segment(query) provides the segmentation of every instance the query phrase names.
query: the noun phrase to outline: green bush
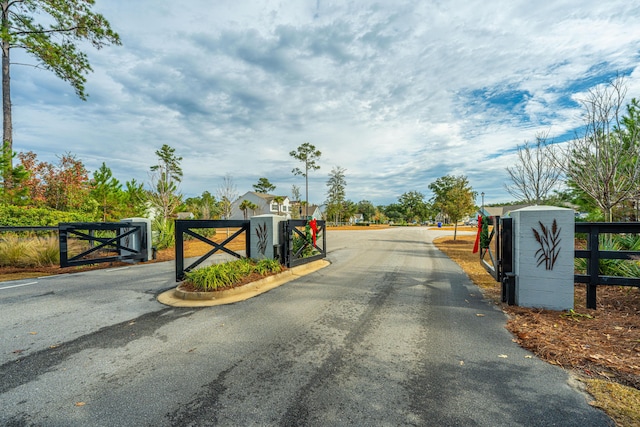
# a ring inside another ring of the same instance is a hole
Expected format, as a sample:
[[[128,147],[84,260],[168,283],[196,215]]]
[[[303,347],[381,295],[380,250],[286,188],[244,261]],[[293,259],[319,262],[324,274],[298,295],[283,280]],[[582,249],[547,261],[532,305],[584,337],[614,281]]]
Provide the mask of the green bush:
[[[161,217],[156,217],[152,223],[152,246],[159,250],[169,248],[175,246],[175,221],[172,219],[165,219]]]
[[[29,226],[33,227],[40,226],[56,226],[62,222],[95,222],[96,218],[93,214],[78,212],[66,212],[45,208],[41,208],[23,207],[10,205],[0,204],[0,226]]]
[[[276,273],[281,271],[282,267],[277,260],[262,260],[258,262],[251,259],[246,258],[238,260],[209,266],[186,273],[185,281],[189,282],[200,291],[214,291],[218,289],[230,287],[238,283],[243,279],[253,273],[258,273],[263,276],[272,273]]]
[[[600,259],[599,264],[599,275],[625,277],[640,277],[640,261],[616,259]],[[629,234],[625,235],[599,235],[599,250],[604,251],[640,251],[640,235]],[[575,258],[575,267],[576,271],[582,274],[586,274],[588,262],[588,260],[583,258]]]
[[[299,253],[299,258],[304,258],[312,256],[319,253],[313,246],[311,242],[308,239],[298,235],[299,234],[294,234],[293,239],[293,252],[298,254],[298,251],[302,250],[300,254]],[[321,236],[317,236],[318,239]]]
[[[282,271],[282,266],[278,260],[274,259],[263,259],[258,261],[254,267],[254,271],[263,276],[273,273],[277,273]]]

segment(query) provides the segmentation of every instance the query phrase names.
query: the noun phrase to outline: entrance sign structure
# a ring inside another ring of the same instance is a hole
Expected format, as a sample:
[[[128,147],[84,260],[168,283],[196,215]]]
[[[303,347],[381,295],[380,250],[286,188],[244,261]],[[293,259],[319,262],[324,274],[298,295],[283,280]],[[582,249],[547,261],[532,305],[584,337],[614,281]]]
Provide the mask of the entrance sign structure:
[[[513,221],[513,273],[515,277],[515,303],[520,306],[542,308],[554,310],[569,310],[574,308],[574,246],[575,224],[574,210],[548,206],[533,206],[513,211],[510,215]]]
[[[299,220],[287,220],[284,216],[270,215],[253,216],[250,220],[175,220],[175,247],[176,253],[175,260],[176,281],[183,281],[186,273],[193,270],[215,253],[219,251],[237,258],[247,257],[257,259],[277,259],[288,268],[318,260],[326,257],[326,242],[325,221],[316,221],[315,239],[309,238],[299,228],[305,229],[313,221]],[[184,243],[185,235],[197,239],[211,246],[211,250],[186,266],[185,262]],[[237,228],[236,232],[220,243],[198,233],[200,229],[225,228]],[[245,235],[245,251],[235,251],[225,247],[236,238]],[[306,254],[311,251],[311,255]]]
[[[266,214],[252,217],[250,220],[250,226],[251,244],[249,250],[249,256],[257,260],[266,259],[281,259],[280,248],[281,242],[279,230],[280,228],[280,223],[287,220],[284,216]]]

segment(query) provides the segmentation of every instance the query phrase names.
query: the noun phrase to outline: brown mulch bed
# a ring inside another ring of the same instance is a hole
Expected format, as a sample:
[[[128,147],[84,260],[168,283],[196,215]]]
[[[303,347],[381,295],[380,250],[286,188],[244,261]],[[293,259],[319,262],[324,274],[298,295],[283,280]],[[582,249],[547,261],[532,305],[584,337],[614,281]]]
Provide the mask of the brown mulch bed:
[[[500,302],[500,285],[484,269],[479,262],[479,255],[471,253],[475,236],[458,236],[455,242],[448,237],[435,240],[436,245],[463,268],[473,282],[482,287],[484,294],[510,316],[506,327],[514,334],[514,340],[548,362],[573,371],[585,377],[609,379],[640,390],[640,288],[609,286],[599,286],[597,293],[597,310],[586,309],[586,291],[584,285],[575,285],[574,312],[562,312],[510,306]]]
[[[576,285],[574,311],[567,313],[545,310],[535,310],[512,306],[504,306],[505,311],[510,315],[507,327],[515,336],[518,343],[550,363],[576,370],[589,377],[610,379],[640,390],[640,289],[610,286],[598,286],[597,310],[586,309],[586,290],[584,285]]]

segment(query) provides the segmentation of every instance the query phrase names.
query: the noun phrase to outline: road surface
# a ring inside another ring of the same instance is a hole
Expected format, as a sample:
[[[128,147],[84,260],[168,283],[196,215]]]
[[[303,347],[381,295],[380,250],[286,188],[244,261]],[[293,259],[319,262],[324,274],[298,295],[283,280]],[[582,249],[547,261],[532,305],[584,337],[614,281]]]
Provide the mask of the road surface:
[[[328,232],[327,243],[330,266],[252,299],[231,305],[195,309],[165,307],[154,296],[173,286],[173,263],[141,265],[48,278],[0,283],[0,426],[501,426],[605,426],[614,424],[601,412],[589,406],[564,370],[544,363],[514,344],[504,327],[506,316],[486,300],[462,271],[430,242],[444,231],[415,228]]]

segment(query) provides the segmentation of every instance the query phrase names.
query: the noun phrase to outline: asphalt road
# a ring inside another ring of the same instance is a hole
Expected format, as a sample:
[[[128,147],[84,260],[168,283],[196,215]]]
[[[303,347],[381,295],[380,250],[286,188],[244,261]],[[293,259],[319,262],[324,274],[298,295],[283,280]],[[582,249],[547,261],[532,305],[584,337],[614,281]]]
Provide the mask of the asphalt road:
[[[51,278],[0,283],[0,425],[9,426],[442,426],[599,426],[614,425],[603,413],[591,407],[563,370],[546,364],[515,345],[505,328],[505,315],[481,297],[480,292],[454,263],[432,246],[431,238],[442,233],[421,228],[329,232],[328,242],[330,266],[247,301],[231,305],[197,309],[165,307],[154,296],[173,285],[173,263],[142,265]]]

